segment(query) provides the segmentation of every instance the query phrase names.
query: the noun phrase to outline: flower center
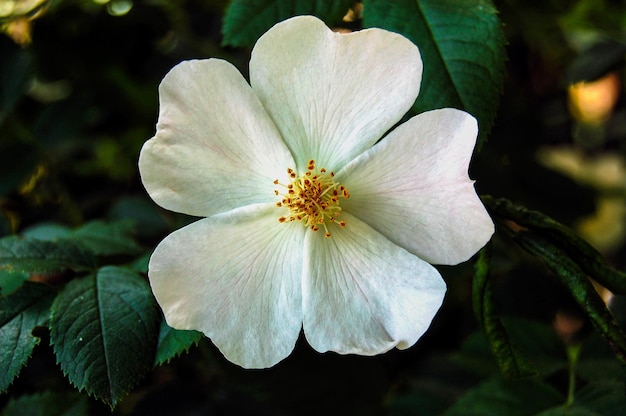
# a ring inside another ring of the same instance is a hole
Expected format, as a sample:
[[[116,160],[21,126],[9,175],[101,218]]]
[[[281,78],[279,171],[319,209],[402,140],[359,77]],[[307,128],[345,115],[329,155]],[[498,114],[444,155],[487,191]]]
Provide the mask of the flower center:
[[[349,192],[344,186],[334,181],[334,172],[327,172],[325,168],[316,168],[314,160],[310,160],[307,167],[307,171],[299,177],[293,169],[286,169],[291,181],[287,186],[275,179],[274,184],[283,187],[284,191],[275,190],[275,194],[280,197],[281,201],[276,203],[277,207],[284,207],[289,208],[291,214],[287,217],[283,216],[278,219],[282,224],[288,221],[302,221],[304,225],[313,231],[318,231],[320,227],[324,228],[326,238],[331,236],[327,226],[327,222],[335,222],[342,228],[346,226],[346,222],[337,220],[341,213],[339,202],[340,198],[349,198]]]

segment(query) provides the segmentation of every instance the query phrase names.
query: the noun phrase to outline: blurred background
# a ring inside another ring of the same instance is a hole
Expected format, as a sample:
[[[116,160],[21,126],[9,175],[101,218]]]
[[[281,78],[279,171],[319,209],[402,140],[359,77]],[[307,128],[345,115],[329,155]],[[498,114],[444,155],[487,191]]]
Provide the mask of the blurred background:
[[[94,219],[130,219],[135,221],[137,238],[148,253],[166,234],[192,220],[157,207],[146,195],[138,178],[137,159],[142,144],[153,135],[158,113],[158,84],[168,70],[183,59],[217,57],[228,59],[246,75],[250,49],[221,46],[221,22],[228,0],[0,0],[0,236],[23,233],[36,224],[49,223],[77,226]],[[487,388],[519,401],[520,414],[536,414],[565,398],[569,384],[567,346],[583,342],[577,375],[580,389],[599,378],[623,393],[623,373],[608,348],[595,334],[565,290],[541,267],[498,233],[493,243],[495,290],[501,314],[508,318],[511,335],[539,368],[539,379],[555,392],[535,391],[531,381],[502,381],[474,317],[471,302],[472,264],[440,268],[450,288],[444,305],[425,337],[408,351],[393,351],[378,357],[347,357],[313,352],[302,337],[293,355],[271,370],[245,371],[227,362],[208,340],[154,371],[115,409],[115,414],[262,414],[465,414],[461,408]],[[499,111],[492,134],[472,162],[471,172],[479,193],[504,197],[549,215],[577,231],[622,271],[626,266],[626,114],[623,83],[626,52],[626,2],[619,0],[496,0],[507,42],[507,72]],[[111,414],[107,406],[75,394],[59,369],[44,339],[18,380],[0,398],[0,407],[9,415],[19,398],[50,391],[67,393],[91,414]],[[599,415],[626,408],[615,393],[604,400],[606,413],[597,404]],[[356,3],[349,21],[337,24],[351,29],[359,26],[359,14],[368,12]],[[625,317],[620,299],[611,299],[616,317]]]

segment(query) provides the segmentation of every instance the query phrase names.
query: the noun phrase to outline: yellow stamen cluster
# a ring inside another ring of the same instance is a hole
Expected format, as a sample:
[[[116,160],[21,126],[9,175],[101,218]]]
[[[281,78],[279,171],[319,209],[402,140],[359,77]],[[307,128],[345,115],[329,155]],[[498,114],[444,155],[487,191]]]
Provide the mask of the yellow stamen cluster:
[[[340,198],[349,198],[349,192],[344,186],[334,181],[335,172],[327,172],[325,168],[316,168],[314,160],[310,160],[306,172],[298,177],[295,171],[290,168],[286,170],[291,181],[287,186],[275,179],[274,184],[285,188],[284,192],[275,189],[275,194],[283,199],[276,203],[277,207],[286,207],[291,211],[288,217],[280,217],[278,222],[302,221],[304,225],[313,231],[318,231],[320,226],[324,228],[326,237],[331,237],[326,221],[337,223],[342,229],[346,225],[344,221],[337,220],[341,213],[339,202]]]

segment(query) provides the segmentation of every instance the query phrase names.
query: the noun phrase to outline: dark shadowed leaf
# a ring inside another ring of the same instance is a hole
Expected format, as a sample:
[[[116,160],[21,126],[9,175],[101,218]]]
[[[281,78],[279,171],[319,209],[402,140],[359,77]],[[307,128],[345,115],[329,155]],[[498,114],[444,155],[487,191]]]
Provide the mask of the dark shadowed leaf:
[[[363,21],[365,27],[378,27],[399,33],[407,37],[419,47],[424,65],[424,70],[420,94],[412,109],[414,113],[445,107],[461,108],[478,118],[480,135],[479,147],[485,139],[493,124],[502,87],[505,57],[504,48],[504,38],[496,10],[490,0],[400,0],[391,2],[386,0],[365,0],[364,4]]]
[[[136,254],[141,250],[139,246],[135,241],[133,237],[134,229],[134,225],[132,221],[127,221],[122,220],[113,222],[97,221],[89,222],[71,233],[70,238],[78,240],[88,247],[97,255],[131,255]]]
[[[626,336],[619,326],[601,298],[596,291],[587,275],[570,256],[570,255],[553,244],[548,240],[537,234],[529,231],[519,231],[514,237],[516,242],[523,248],[543,261],[554,273],[568,290],[579,305],[587,314],[595,327],[611,347],[616,357],[626,366]]]
[[[624,385],[621,381],[613,380],[596,380],[581,388],[576,394],[575,405],[585,408],[604,416],[618,416],[626,414],[626,397],[624,393]]]
[[[28,282],[9,296],[0,296],[0,391],[4,391],[13,381],[32,354],[33,349],[39,343],[39,339],[31,334],[35,327],[45,325],[49,317],[49,310],[53,295],[51,287],[46,285]]]
[[[162,321],[160,331],[155,362],[155,365],[161,365],[168,362],[173,358],[182,354],[188,351],[190,347],[198,343],[203,336],[201,332],[190,330],[177,330],[168,326],[165,321]]]
[[[83,390],[113,407],[152,367],[158,335],[158,314],[148,283],[138,275],[127,269],[116,267],[104,267],[95,274],[69,282],[53,303],[50,325],[51,339],[58,362],[72,384],[79,390]]]
[[[481,250],[475,264],[475,270],[473,282],[473,301],[474,311],[479,322],[484,331],[492,352],[503,374],[508,377],[517,378],[536,374],[536,370],[519,349],[512,341],[500,318],[489,279],[490,259],[490,245]]]
[[[22,282],[35,275],[42,277],[62,274],[70,270],[75,271],[82,271],[95,268],[95,257],[91,251],[79,242],[66,240],[54,242],[10,236],[0,239],[0,293],[7,293],[17,288]]]
[[[2,416],[85,416],[89,415],[88,402],[87,397],[74,392],[70,393],[50,392],[40,393],[42,394],[24,395],[16,399],[11,400],[3,410]]]
[[[576,262],[581,269],[590,276],[612,291],[619,294],[626,294],[626,274],[609,266],[601,254],[592,246],[578,235],[574,231],[544,214],[515,204],[505,198],[495,198],[483,195],[482,200],[492,213],[507,220],[511,220],[520,225],[536,232],[568,254],[570,259]]]
[[[331,26],[339,22],[353,4],[353,0],[311,0],[307,1],[289,0],[233,0],[226,11],[222,29],[224,45],[252,47],[258,38],[275,24],[288,18],[299,15],[313,15],[323,20]]]
[[[607,40],[595,44],[586,50],[575,60],[567,71],[566,78],[566,83],[575,83],[583,81],[594,81],[610,72],[615,70],[624,65],[626,54],[626,44],[613,40]]]
[[[137,254],[141,249],[134,238],[135,228],[134,221],[128,220],[122,220],[108,221],[96,220],[85,224],[74,230],[62,225],[53,223],[45,223],[34,226],[27,229],[22,233],[24,237],[41,240],[58,242],[60,244],[65,240],[72,240],[81,244],[91,250],[94,254],[102,256],[115,255],[130,255]]]
[[[470,390],[457,401],[444,415],[449,416],[487,416],[496,415],[519,416],[535,415],[546,409],[559,405],[564,402],[564,397],[552,387],[540,381],[532,379],[509,380],[493,379],[482,383]]]
[[[18,101],[23,95],[28,87],[28,83],[33,75],[33,55],[31,51],[26,49],[21,49],[5,39],[0,44],[0,55],[4,56],[0,64],[0,123],[13,108]]]

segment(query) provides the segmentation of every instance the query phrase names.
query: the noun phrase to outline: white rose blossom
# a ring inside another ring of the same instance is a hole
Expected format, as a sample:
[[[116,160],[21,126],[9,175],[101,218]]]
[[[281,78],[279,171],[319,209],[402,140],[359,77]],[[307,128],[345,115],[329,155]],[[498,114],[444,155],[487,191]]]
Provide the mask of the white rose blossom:
[[[318,352],[370,355],[411,347],[427,330],[445,297],[446,285],[437,270],[428,263],[453,265],[467,260],[489,240],[495,227],[475,191],[467,172],[477,135],[477,120],[463,111],[447,108],[422,113],[401,124],[380,140],[412,106],[418,94],[423,66],[418,48],[403,36],[376,28],[347,34],[334,33],[315,17],[301,16],[277,24],[260,38],[251,53],[249,85],[235,67],[220,59],[184,61],[167,73],[160,86],[160,112],[155,136],[144,144],[138,164],[145,189],[155,202],[166,209],[204,218],[170,234],[156,248],[149,262],[149,283],[170,327],[199,330],[212,340],[228,360],[246,368],[268,368],[290,355],[302,329],[309,344]]]

